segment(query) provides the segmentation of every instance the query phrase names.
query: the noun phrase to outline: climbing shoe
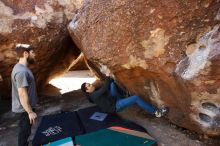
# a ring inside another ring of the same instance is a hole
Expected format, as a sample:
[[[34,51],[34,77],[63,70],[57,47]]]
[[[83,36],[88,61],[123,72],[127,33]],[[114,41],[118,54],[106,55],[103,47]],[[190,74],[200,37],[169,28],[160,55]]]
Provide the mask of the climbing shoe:
[[[169,111],[170,110],[166,107],[164,107],[159,109],[155,112],[155,116],[159,118],[166,115]]]

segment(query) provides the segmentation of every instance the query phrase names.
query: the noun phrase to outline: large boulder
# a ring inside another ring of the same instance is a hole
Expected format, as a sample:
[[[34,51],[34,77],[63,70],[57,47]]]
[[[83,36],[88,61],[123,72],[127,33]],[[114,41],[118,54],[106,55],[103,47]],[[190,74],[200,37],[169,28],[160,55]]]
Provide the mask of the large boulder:
[[[80,51],[73,43],[71,39],[67,30],[67,25],[75,14],[78,9],[82,6],[82,0],[30,0],[32,1],[24,0],[15,1],[7,0],[1,0],[0,3],[0,74],[2,77],[3,81],[0,81],[0,93],[2,97],[10,96],[10,88],[11,90],[10,81],[10,76],[12,68],[17,61],[16,57],[15,48],[16,44],[21,43],[30,44],[34,46],[35,48],[37,62],[32,69],[35,75],[37,82],[38,89],[43,88],[45,83],[49,80],[55,76],[60,74],[66,70],[73,61],[77,58],[80,53]]]
[[[68,28],[72,38],[77,45],[81,50],[89,61],[93,63],[98,69],[109,68],[112,72],[116,80],[134,94],[141,96],[144,100],[149,101],[159,107],[164,106],[168,106],[170,110],[168,117],[170,121],[178,125],[200,133],[216,136],[220,136],[220,31],[219,27],[220,13],[220,2],[212,0],[198,1],[193,0],[181,1],[169,0],[163,1],[141,0],[117,0],[113,1],[97,0],[88,1],[73,19]]]

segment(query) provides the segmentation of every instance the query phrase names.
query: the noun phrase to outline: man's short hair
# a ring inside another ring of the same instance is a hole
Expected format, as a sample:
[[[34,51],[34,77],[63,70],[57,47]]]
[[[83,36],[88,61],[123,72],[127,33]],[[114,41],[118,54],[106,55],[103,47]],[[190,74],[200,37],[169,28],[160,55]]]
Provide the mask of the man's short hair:
[[[81,86],[81,90],[84,92],[86,92],[87,88],[86,87],[86,83],[83,83]]]
[[[16,52],[18,56],[19,57],[23,57],[23,54],[25,51],[30,52],[32,50],[34,50],[34,47],[30,45],[26,44],[17,44],[16,47]]]

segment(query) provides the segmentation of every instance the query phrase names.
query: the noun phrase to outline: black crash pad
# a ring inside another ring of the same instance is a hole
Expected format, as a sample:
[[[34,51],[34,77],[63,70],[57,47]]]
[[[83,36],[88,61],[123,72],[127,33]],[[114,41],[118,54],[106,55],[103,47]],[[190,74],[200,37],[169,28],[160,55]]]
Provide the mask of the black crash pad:
[[[53,115],[43,116],[41,121],[39,125],[33,140],[32,143],[33,146],[40,146],[44,144],[58,140],[63,138],[70,137],[74,138],[77,135],[79,135],[83,133],[83,130],[79,123],[79,120],[75,112],[65,112],[61,113]]]
[[[87,108],[78,110],[77,113],[81,123],[82,123],[83,126],[81,127],[84,127],[84,131],[87,133],[96,131],[98,130],[107,128],[113,126],[118,126],[126,128],[133,130],[144,132],[146,132],[146,130],[142,127],[134,123],[127,120],[125,120],[121,118],[115,114],[107,114],[107,116],[103,121],[99,121],[91,119],[91,117],[94,113],[98,112],[99,113],[103,113],[100,108],[96,106],[92,106]]]

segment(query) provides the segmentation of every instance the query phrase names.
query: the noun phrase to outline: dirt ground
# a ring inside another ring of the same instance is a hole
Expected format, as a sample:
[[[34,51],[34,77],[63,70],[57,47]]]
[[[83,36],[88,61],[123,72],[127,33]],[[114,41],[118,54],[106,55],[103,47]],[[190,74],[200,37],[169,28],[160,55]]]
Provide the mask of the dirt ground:
[[[160,146],[220,146],[220,141],[217,139],[213,139],[199,135],[196,134],[182,128],[180,128],[172,124],[165,118],[156,118],[149,115],[144,112],[136,106],[133,106],[118,114],[123,118],[128,119],[137,123],[143,126],[147,130],[149,134],[157,140]],[[61,96],[41,97],[41,101],[39,107],[37,108],[37,112],[39,117],[36,124],[32,128],[32,133],[30,137],[30,144],[34,135],[40,120],[43,115],[53,114],[62,111],[73,111],[77,109],[87,107],[91,105],[84,96],[81,91],[78,90],[73,92],[68,93]],[[16,146],[18,127],[18,120],[15,114],[10,111],[10,102],[5,102],[3,107],[1,104],[0,134],[0,146]]]

